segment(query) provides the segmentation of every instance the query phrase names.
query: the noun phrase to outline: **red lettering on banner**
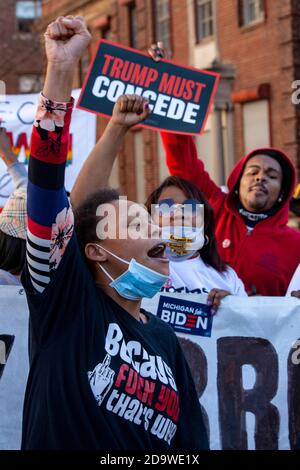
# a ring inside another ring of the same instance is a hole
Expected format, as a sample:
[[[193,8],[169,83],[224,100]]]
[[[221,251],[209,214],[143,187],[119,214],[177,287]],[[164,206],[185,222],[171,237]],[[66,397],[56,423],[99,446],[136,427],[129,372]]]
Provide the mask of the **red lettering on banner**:
[[[134,63],[127,61],[125,61],[122,71],[121,76],[121,80],[126,82],[130,81],[132,75],[133,69],[135,65]]]
[[[141,66],[138,64],[136,64],[131,78],[131,82],[138,85],[143,86],[145,82],[145,80],[147,76],[148,71],[148,67],[144,66],[143,66],[141,70]]]
[[[150,68],[145,82],[145,87],[149,88],[151,83],[156,81],[158,77],[158,71],[154,69]]]
[[[199,102],[202,91],[202,89],[206,87],[206,85],[205,84],[197,83],[196,84],[197,89],[195,95],[195,96],[193,100],[196,104],[197,103]]]
[[[102,70],[103,75],[109,76],[112,78],[120,79],[124,82],[130,82],[136,85],[144,86],[148,88],[151,84],[157,80],[158,76],[158,71],[153,68],[150,68],[146,66],[141,66],[132,62],[111,56],[112,55],[104,54],[105,60]]]
[[[188,80],[182,77],[170,75],[166,72],[162,74],[158,90],[161,93],[171,95],[177,98],[182,98],[186,100],[192,100],[196,103],[198,103],[201,95],[202,89],[207,86],[204,84],[198,83],[193,80]]]
[[[173,91],[173,95],[177,98],[183,97],[182,96],[183,94],[186,81],[186,79],[182,79],[181,77],[177,77],[174,86]]]
[[[160,93],[167,94],[171,95],[173,89],[176,76],[172,75],[169,77],[168,73],[163,73],[159,86],[158,90]]]
[[[105,60],[102,70],[102,74],[106,75],[107,73],[108,68],[112,59],[114,59],[114,57],[108,54],[104,54]]]
[[[195,82],[192,80],[187,80],[186,87],[186,89],[182,96],[185,100],[191,100],[193,96],[193,90],[192,90],[195,86]]]
[[[123,60],[119,58],[115,58],[110,71],[109,74],[111,77],[116,78],[120,78],[121,73],[124,62]]]

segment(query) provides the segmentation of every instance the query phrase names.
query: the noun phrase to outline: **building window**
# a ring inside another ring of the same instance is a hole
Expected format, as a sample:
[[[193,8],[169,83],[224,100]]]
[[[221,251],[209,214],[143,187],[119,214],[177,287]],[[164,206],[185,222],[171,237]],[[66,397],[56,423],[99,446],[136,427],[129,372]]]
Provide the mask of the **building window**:
[[[259,100],[253,102],[245,103],[243,106],[243,117],[244,149],[246,154],[255,148],[263,148],[270,147],[271,144],[270,139],[269,110],[269,100]]]
[[[197,43],[204,39],[208,37],[213,36],[214,32],[214,0],[196,0],[195,4],[196,12],[196,31]]]
[[[137,49],[138,47],[138,33],[137,16],[137,12],[135,2],[133,2],[128,5],[129,22],[130,45],[131,47]]]
[[[104,27],[100,29],[100,37],[107,40],[112,41],[113,37],[110,27]]]
[[[111,17],[107,15],[102,15],[99,19],[97,23],[97,27],[99,28],[99,35],[101,39],[112,40],[113,37],[111,29]]]
[[[265,13],[264,0],[240,0],[240,24],[243,26],[258,22],[263,21],[265,17]]]
[[[155,31],[155,38],[156,42],[158,41],[162,41],[167,52],[171,53],[171,48],[170,25],[170,9],[169,0],[154,0],[153,5],[154,6],[153,10],[155,21],[154,27]]]
[[[17,21],[18,31],[22,33],[30,33],[33,24],[35,20],[39,19],[41,17],[42,9],[42,0],[16,0],[16,15]]]
[[[19,77],[19,92],[22,93],[33,93],[40,92],[42,88],[43,84],[42,76],[38,75],[30,74],[26,74],[28,75],[23,75]]]

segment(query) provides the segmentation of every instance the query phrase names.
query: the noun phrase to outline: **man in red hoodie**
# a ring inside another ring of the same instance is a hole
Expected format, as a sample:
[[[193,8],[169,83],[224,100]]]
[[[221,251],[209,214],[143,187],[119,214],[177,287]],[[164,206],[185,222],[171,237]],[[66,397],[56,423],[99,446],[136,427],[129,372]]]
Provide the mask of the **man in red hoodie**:
[[[217,227],[216,234],[219,251],[224,261],[232,266],[243,281],[248,294],[271,296],[284,296],[294,272],[300,262],[300,232],[287,226],[288,219],[289,203],[293,193],[296,178],[295,169],[292,163],[284,153],[278,150],[269,148],[258,149],[251,152],[238,162],[228,179],[229,194],[224,193],[212,180],[206,171],[203,162],[198,159],[195,144],[191,136],[161,133],[166,155],[167,163],[170,173],[186,179],[197,185],[204,193],[214,209]]]

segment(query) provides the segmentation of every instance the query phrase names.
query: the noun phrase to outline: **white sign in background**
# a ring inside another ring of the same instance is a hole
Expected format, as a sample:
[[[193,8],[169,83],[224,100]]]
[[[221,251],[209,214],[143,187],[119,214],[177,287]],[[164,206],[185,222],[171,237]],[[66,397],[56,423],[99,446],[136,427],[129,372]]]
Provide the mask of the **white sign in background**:
[[[298,368],[298,383],[297,387],[299,391],[300,353],[300,314],[300,300],[289,297],[284,298],[274,297],[255,297],[243,298],[235,296],[228,296],[222,301],[222,305],[213,320],[211,337],[200,336],[178,333],[179,337],[184,338],[200,346],[206,356],[207,364],[207,384],[203,393],[199,399],[208,416],[210,433],[210,447],[217,450],[224,448],[224,443],[230,441],[228,435],[233,432],[231,443],[234,438],[234,432],[241,436],[246,430],[246,445],[248,449],[256,449],[255,437],[256,416],[251,412],[241,412],[241,423],[240,433],[232,430],[235,422],[230,420],[239,404],[240,392],[250,392],[261,381],[262,394],[257,400],[257,408],[261,399],[262,404],[268,404],[268,397],[264,397],[264,393],[269,388],[274,390],[274,397],[269,401],[274,407],[271,414],[279,414],[279,431],[273,441],[278,443],[278,449],[290,449],[289,434],[289,425],[292,419],[288,415],[288,366],[293,358],[293,367]],[[161,295],[171,298],[176,305],[176,299],[183,299],[202,303],[206,303],[206,297],[193,294],[166,294]],[[228,360],[228,370],[222,368],[222,353],[226,352],[226,348],[220,349],[220,340],[230,339],[232,358]],[[156,295],[153,299],[144,299],[142,305],[144,309],[156,313],[161,293]],[[241,359],[242,354],[242,377],[241,384],[232,382],[238,377],[234,373],[233,363]],[[298,400],[298,408],[294,410],[294,414],[300,418],[300,401]],[[253,367],[253,362],[264,368],[264,372]],[[298,429],[298,444],[300,449],[300,429]],[[233,390],[232,395],[226,394],[226,390]],[[239,448],[236,440],[232,448]],[[270,430],[267,426],[264,432],[270,434]],[[197,375],[197,367],[191,372]],[[221,398],[227,396],[226,404]],[[230,423],[226,430],[224,422]],[[278,369],[273,363],[273,359],[278,365]],[[242,422],[245,415],[245,428]],[[176,318],[171,313],[170,318]],[[300,422],[298,417],[298,427]],[[223,430],[221,425],[223,420]]]
[[[91,113],[80,110],[75,107],[80,94],[81,89],[76,89],[71,93],[76,102],[73,111],[70,132],[73,137],[73,156],[72,163],[68,165],[66,170],[65,187],[70,192],[82,165],[95,144],[96,138],[96,116]],[[37,105],[38,94],[21,94],[19,95],[5,95],[0,96],[0,119],[7,131],[13,134],[14,145],[16,145],[18,137],[21,133],[26,132],[28,145],[30,146],[31,133]],[[7,198],[13,189],[10,177],[6,171],[6,166],[0,158],[0,208],[4,205]],[[20,162],[25,162],[25,153],[22,147],[19,157]]]
[[[28,326],[29,318],[26,297],[24,289],[18,286],[0,286],[0,450],[16,450],[20,449],[21,441],[22,417],[22,412],[25,389],[29,367],[28,352]],[[9,337],[13,342],[10,352],[6,351],[7,342],[3,341],[4,336]]]
[[[218,314],[214,317],[211,337],[206,337],[183,334],[177,335],[204,352],[207,363],[207,384],[200,398],[200,402],[208,415],[211,449],[222,449],[222,437],[232,436],[232,448],[239,448],[232,432],[234,423],[229,420],[228,430],[222,431],[221,421],[230,418],[240,392],[251,392],[260,382],[261,392],[257,397],[258,410],[271,407],[265,390],[272,389],[271,405],[273,405],[272,413],[279,417],[279,431],[273,440],[279,449],[290,449],[289,434],[292,412],[294,425],[299,428],[300,407],[298,398],[300,386],[300,342],[295,346],[300,335],[300,300],[293,298],[253,297],[246,298],[231,296],[224,299]],[[3,345],[0,341],[0,450],[20,448],[22,409],[28,370],[28,309],[24,290],[16,286],[0,286],[0,338],[6,335],[15,338],[9,355],[4,360]],[[239,424],[243,427],[243,417],[245,414],[245,424],[246,448],[255,450],[255,415],[242,410]],[[205,303],[207,297],[198,295],[162,294],[174,303],[179,299],[189,300]],[[156,314],[159,295],[151,299],[143,300],[143,308]],[[193,375],[203,375],[203,364],[197,363],[198,353],[189,362]],[[237,380],[233,372],[235,363],[243,363],[241,381]],[[288,369],[291,365],[296,373],[297,382],[288,384]],[[260,423],[260,436],[263,432],[268,437],[275,430]],[[235,349],[220,348],[220,342],[230,340]],[[290,398],[290,410],[288,410],[288,389],[291,398],[294,392],[294,403]],[[300,429],[296,429],[297,439],[300,447]],[[222,395],[227,393],[227,399],[222,401]],[[225,356],[229,357],[227,370]],[[257,363],[259,368],[253,367],[253,363]],[[267,447],[262,443],[262,449]]]

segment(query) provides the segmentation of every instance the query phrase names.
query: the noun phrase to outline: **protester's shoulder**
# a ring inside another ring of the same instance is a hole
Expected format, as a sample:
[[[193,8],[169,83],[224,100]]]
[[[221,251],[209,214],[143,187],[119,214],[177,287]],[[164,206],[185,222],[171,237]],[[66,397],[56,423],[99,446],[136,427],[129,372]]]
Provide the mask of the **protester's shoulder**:
[[[172,327],[157,316],[147,310],[141,309],[141,313],[142,311],[148,318],[149,322],[151,322],[151,330],[154,331],[154,334],[158,334],[160,333],[166,337],[168,337],[172,340],[176,341],[176,336],[174,331]]]
[[[0,269],[0,285],[9,285],[20,286],[21,284],[21,283],[18,278],[9,272],[4,270]]]
[[[238,278],[238,277],[234,269],[232,269],[229,265],[225,264],[225,268],[223,271],[219,271],[214,267],[205,263],[201,260],[199,258],[199,268],[204,272],[209,272],[211,276],[212,276],[217,279],[216,280],[221,278],[230,281],[236,280],[234,279]]]
[[[300,258],[300,252],[299,248],[300,244],[300,231],[295,228],[287,226],[283,227],[280,231],[278,229],[278,235],[280,239],[281,243],[282,251],[283,249],[286,253],[286,248],[288,245],[289,253],[295,254],[295,255],[299,254],[299,260]]]
[[[285,231],[288,236],[295,239],[296,240],[300,241],[300,230],[297,229],[289,226],[285,226]]]
[[[22,274],[21,280],[27,294],[33,294],[41,299],[47,296],[54,290],[59,290],[61,293],[61,287],[64,286],[65,290],[70,283],[75,286],[78,281],[79,276],[82,283],[85,277],[85,274],[88,269],[85,263],[82,255],[79,246],[75,232],[73,232],[63,254],[62,259],[57,268],[51,272],[51,265],[50,268],[50,282],[45,287],[42,293],[37,292],[32,283],[27,260]]]
[[[183,354],[179,341],[172,327],[168,324],[155,315],[148,311],[141,309],[149,318],[149,321],[151,321],[151,333],[156,339],[160,344],[160,347],[165,351],[166,355],[173,359],[170,361],[175,363],[174,367],[176,368],[176,359],[179,355]]]
[[[243,281],[241,280],[236,272],[233,268],[226,264],[226,268],[223,272],[223,273],[228,284],[228,290],[231,291],[232,295],[236,295],[244,297],[248,296],[247,295]]]
[[[235,270],[230,266],[227,264],[226,263],[225,269],[222,273],[222,274],[224,277],[233,281],[237,281],[235,280],[239,279],[237,274]]]

